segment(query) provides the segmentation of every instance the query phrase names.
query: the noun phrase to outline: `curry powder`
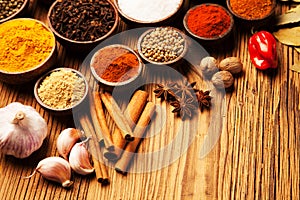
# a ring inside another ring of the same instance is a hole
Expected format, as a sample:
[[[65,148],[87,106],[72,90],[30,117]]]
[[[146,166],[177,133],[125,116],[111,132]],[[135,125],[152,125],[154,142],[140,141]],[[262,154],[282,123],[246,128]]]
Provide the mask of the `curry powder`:
[[[45,27],[40,23],[36,21],[32,20],[17,19],[6,22],[0,25],[0,70],[8,72],[20,72],[27,71],[34,68],[40,64],[49,57],[52,50],[55,45],[55,40],[53,34]]]

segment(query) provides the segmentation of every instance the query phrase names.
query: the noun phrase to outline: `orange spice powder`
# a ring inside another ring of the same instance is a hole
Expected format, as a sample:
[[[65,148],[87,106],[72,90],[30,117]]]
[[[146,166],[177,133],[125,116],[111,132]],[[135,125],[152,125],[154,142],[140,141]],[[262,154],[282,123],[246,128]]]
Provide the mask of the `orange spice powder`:
[[[136,55],[135,55],[127,49],[119,47],[108,47],[100,50],[96,53],[92,63],[91,64],[98,76],[105,80],[109,82],[122,82],[127,80],[135,76],[138,72],[140,63]]]
[[[230,6],[233,12],[247,19],[259,19],[264,17],[268,15],[271,11],[273,7],[273,3],[272,0],[230,0]]]

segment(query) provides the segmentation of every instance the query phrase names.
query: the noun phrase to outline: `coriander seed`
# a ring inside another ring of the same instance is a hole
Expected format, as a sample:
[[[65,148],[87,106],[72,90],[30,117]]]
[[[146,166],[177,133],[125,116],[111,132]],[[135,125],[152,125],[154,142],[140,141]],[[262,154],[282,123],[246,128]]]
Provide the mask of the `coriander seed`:
[[[0,20],[4,19],[8,17],[9,17],[18,11],[20,11],[19,10],[25,2],[25,0],[1,0],[0,3]]]
[[[180,56],[184,52],[185,46],[185,41],[182,35],[176,29],[169,27],[160,27],[154,29],[147,33],[146,34],[141,40],[140,47],[140,52],[146,59],[160,63],[172,62],[174,60]]]

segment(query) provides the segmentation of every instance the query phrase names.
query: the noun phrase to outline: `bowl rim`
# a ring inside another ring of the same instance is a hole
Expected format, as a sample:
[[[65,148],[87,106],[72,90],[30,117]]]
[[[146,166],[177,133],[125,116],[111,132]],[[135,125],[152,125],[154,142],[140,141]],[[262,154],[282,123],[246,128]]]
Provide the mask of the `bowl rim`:
[[[150,63],[158,65],[169,65],[174,63],[178,61],[184,57],[187,51],[187,45],[188,45],[187,41],[186,34],[182,33],[184,32],[174,27],[170,26],[162,26],[160,27],[153,27],[147,30],[143,33],[142,33],[138,39],[137,47],[139,55],[145,60]],[[168,28],[174,30],[179,33],[182,37],[184,41],[184,48],[180,55],[176,58],[173,60],[166,62],[159,62],[153,61],[149,59],[142,53],[141,48],[141,43],[146,35],[150,33],[156,29],[157,28]]]
[[[196,38],[207,41],[215,41],[219,39],[221,39],[228,35],[232,30],[234,25],[234,19],[232,15],[229,11],[228,9],[227,9],[223,6],[218,4],[210,3],[203,3],[194,6],[189,9],[184,16],[183,20],[183,24],[186,31],[191,35]],[[204,5],[209,5],[219,7],[223,9],[228,15],[230,18],[230,25],[227,31],[221,35],[216,36],[211,38],[199,36],[193,33],[189,28],[187,24],[187,19],[191,11],[197,8],[197,7],[206,6]]]
[[[108,86],[123,86],[128,84],[132,82],[141,74],[143,66],[143,63],[140,57],[139,56],[133,49],[126,45],[122,44],[112,44],[103,47],[97,50],[93,55],[89,63],[92,74],[97,81]],[[138,69],[139,68],[135,76],[131,77],[131,78],[121,82],[110,82],[106,80],[101,78],[96,72],[93,67],[92,64],[94,61],[96,55],[101,51],[108,48],[114,48],[117,47],[123,48],[134,54],[137,58],[139,63]]]
[[[1,27],[4,24],[13,22],[14,21],[21,21],[25,20],[32,21],[36,22],[42,25],[45,29],[49,31],[53,40],[53,45],[51,51],[46,59],[45,59],[40,63],[34,67],[24,71],[16,72],[10,72],[3,70],[0,69],[0,73],[12,75],[17,75],[31,72],[41,67],[47,62],[49,61],[55,52],[56,48],[56,40],[54,35],[50,28],[44,23],[41,21],[36,19],[30,18],[17,18],[5,22],[1,24],[0,25]]]
[[[31,0],[24,0],[23,4],[22,5],[19,10],[18,10],[14,13],[6,18],[5,18],[1,20],[0,19],[0,24],[1,24],[12,19],[22,12],[23,11],[25,10],[28,5],[30,1]]]
[[[69,67],[59,67],[49,71],[37,80],[34,86],[34,94],[35,98],[40,105],[45,108],[51,111],[60,112],[69,111],[73,109],[83,102],[86,98],[88,94],[89,88],[88,82],[87,81],[84,75],[80,72],[79,71]],[[62,70],[71,71],[75,73],[81,78],[84,80],[85,86],[85,91],[83,97],[75,104],[73,106],[61,109],[54,108],[47,105],[42,101],[38,94],[38,90],[40,85],[44,79],[52,73],[53,72],[60,71]]]
[[[227,7],[230,12],[236,17],[246,21],[250,21],[251,23],[251,21],[255,22],[256,21],[260,21],[265,19],[269,17],[275,13],[276,4],[276,0],[271,0],[272,4],[272,8],[270,12],[266,15],[260,18],[254,18],[250,19],[242,16],[232,10],[232,8],[230,4],[230,0],[226,0]]]
[[[145,25],[147,24],[149,25],[162,22],[172,17],[173,16],[179,11],[183,4],[184,0],[180,0],[180,2],[176,10],[172,13],[161,19],[159,19],[155,21],[146,21],[135,19],[131,17],[124,13],[120,7],[118,1],[120,0],[113,0],[115,3],[117,9],[120,14],[121,15],[126,18],[126,19],[136,23],[145,24]]]
[[[61,2],[57,0],[53,3],[52,3],[48,11],[47,16],[47,22],[54,35],[61,39],[70,43],[77,44],[93,44],[103,40],[104,39],[111,35],[115,30],[116,29],[119,22],[119,16],[118,11],[115,5],[110,0],[106,0],[113,8],[115,15],[115,20],[114,24],[110,30],[104,35],[97,39],[92,41],[78,41],[67,38],[62,35],[56,31],[52,25],[50,18],[50,16],[52,12],[53,9],[57,3],[59,3]]]

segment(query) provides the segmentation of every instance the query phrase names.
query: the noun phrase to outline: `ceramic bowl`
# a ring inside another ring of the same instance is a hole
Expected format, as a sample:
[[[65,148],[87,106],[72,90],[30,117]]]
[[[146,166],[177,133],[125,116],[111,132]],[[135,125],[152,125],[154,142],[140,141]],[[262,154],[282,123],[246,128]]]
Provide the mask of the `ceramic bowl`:
[[[176,28],[172,27],[159,27],[155,28],[152,28],[146,31],[139,37],[137,46],[138,52],[142,59],[149,63],[157,65],[174,65],[180,61],[182,60],[182,59],[185,55],[187,51],[187,44],[186,35],[181,31]],[[176,31],[178,34],[183,40],[183,50],[175,59],[163,62],[159,61],[152,60],[147,57],[143,52],[142,47],[142,43],[145,37],[157,29],[158,28],[167,28],[165,29]]]
[[[115,87],[126,86],[127,86],[137,79],[140,75],[142,71],[143,65],[143,64],[140,58],[136,52],[129,47],[125,45],[117,44],[113,44],[104,47],[95,52],[91,59],[90,64],[90,68],[92,73],[94,77],[98,82],[104,86],[106,86],[106,89],[111,89]],[[138,64],[137,69],[131,72],[132,74],[128,75],[127,73],[128,77],[125,75],[121,76],[120,81],[115,81],[117,80],[111,81],[110,80],[103,78],[103,74],[104,74],[108,67],[113,67],[113,65],[110,65],[113,61],[119,58],[121,58],[119,57],[125,54],[123,53],[118,56],[110,58],[107,58],[107,56],[103,56],[103,52],[104,52],[109,49],[119,49],[124,50],[124,52],[133,54],[136,58],[138,62]],[[107,59],[108,59],[105,63],[104,65],[102,61],[97,61],[97,57],[101,57]],[[102,74],[101,74],[94,68],[98,66],[105,67],[101,70]],[[121,79],[125,76],[124,80]],[[105,65],[109,65],[110,66],[105,66]]]
[[[70,39],[64,36],[57,31],[53,26],[50,19],[51,14],[56,5],[57,4],[61,2],[59,1],[55,1],[51,6],[49,9],[47,16],[47,21],[50,28],[52,30],[56,37],[58,41],[59,42],[65,47],[72,51],[77,52],[87,52],[91,50],[97,46],[100,42],[107,38],[114,33],[119,22],[119,15],[117,9],[115,5],[109,1],[107,1],[113,8],[115,16],[115,21],[112,27],[106,34],[95,40],[91,41],[78,41]]]
[[[34,88],[34,94],[35,98],[40,105],[45,109],[56,115],[68,115],[73,113],[79,110],[79,105],[85,101],[87,99],[89,87],[86,79],[83,74],[76,70],[71,68],[67,68],[61,67],[52,70],[43,75],[41,78],[36,81]],[[69,107],[65,108],[55,108],[48,105],[44,103],[42,99],[40,98],[38,90],[45,79],[47,77],[51,75],[51,73],[59,71],[61,71],[62,70],[74,72],[77,76],[78,77],[82,78],[84,82],[83,94],[82,98],[73,105]]]
[[[188,33],[190,35],[195,39],[201,44],[207,47],[211,46],[211,45],[215,47],[228,39],[232,32],[233,32],[234,22],[233,16],[231,14],[227,9],[220,5],[218,4],[206,3],[204,4],[200,4],[193,7],[188,10],[185,15],[183,20],[183,24],[185,29]],[[226,32],[220,35],[219,35],[212,37],[203,37],[196,34],[189,28],[187,21],[190,14],[193,10],[203,6],[213,6],[218,7],[224,10],[230,18],[230,25]]]
[[[22,5],[18,10],[7,17],[3,19],[0,20],[0,24],[6,21],[10,20],[14,18],[19,17],[25,14],[29,5],[30,1],[31,0],[24,0],[23,4]]]
[[[122,19],[128,23],[131,24],[138,26],[157,26],[166,24],[173,21],[179,14],[183,6],[184,0],[178,0],[178,5],[174,5],[174,7],[177,6],[177,8],[170,11],[165,16],[159,17],[159,16],[154,19],[143,19],[141,18],[139,19],[131,14],[126,13],[120,4],[120,0],[114,0],[115,4]],[[157,3],[149,1],[143,1],[148,3],[148,5],[143,8],[141,5],[138,5],[139,1],[129,1],[125,3],[128,5],[135,3],[137,3],[137,8],[141,13],[145,13],[142,9],[149,10],[149,4],[156,4],[157,6]],[[147,16],[155,16],[155,14],[159,14],[162,13],[161,10],[157,9],[157,13],[152,13]],[[163,8],[160,6],[158,6],[158,8]]]
[[[275,15],[276,1],[277,0],[272,0],[272,7],[270,12],[266,15],[262,17],[258,18],[252,18],[250,19],[246,17],[242,16],[238,13],[235,12],[232,8],[230,2],[230,0],[226,0],[227,5],[228,9],[236,19],[242,26],[240,27],[247,28],[251,28],[264,26],[268,25],[268,24],[274,16]]]
[[[25,71],[15,72],[10,72],[2,70],[0,70],[0,81],[10,84],[21,84],[29,82],[40,77],[40,75],[47,71],[55,64],[57,56],[55,37],[51,30],[42,22],[35,19],[27,18],[16,18],[18,19],[13,19],[3,23],[4,24],[0,24],[0,27],[6,23],[11,23],[15,20],[19,20],[23,21],[28,20],[34,21],[41,25],[51,33],[53,41],[53,47],[48,57],[39,64],[30,69]]]

